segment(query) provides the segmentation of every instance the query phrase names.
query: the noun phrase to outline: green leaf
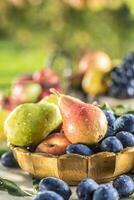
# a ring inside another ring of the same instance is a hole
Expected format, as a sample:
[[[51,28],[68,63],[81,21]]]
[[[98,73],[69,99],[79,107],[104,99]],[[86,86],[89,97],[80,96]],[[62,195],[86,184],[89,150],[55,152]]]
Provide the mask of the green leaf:
[[[109,111],[113,112],[112,108],[110,107],[108,103],[105,103],[99,106],[102,110]]]
[[[119,105],[115,107],[114,106],[113,110],[116,116],[120,116],[124,114],[129,114],[127,113],[131,114],[134,114],[134,109],[133,109],[128,106],[123,105]]]
[[[35,178],[33,178],[33,187],[35,192],[38,192],[39,190],[39,184],[40,180]]]
[[[22,197],[27,196],[33,196],[34,194],[33,192],[26,190],[21,189],[17,184],[12,181],[6,179],[0,178],[0,190],[3,191],[7,191],[10,195],[17,196],[24,196]]]

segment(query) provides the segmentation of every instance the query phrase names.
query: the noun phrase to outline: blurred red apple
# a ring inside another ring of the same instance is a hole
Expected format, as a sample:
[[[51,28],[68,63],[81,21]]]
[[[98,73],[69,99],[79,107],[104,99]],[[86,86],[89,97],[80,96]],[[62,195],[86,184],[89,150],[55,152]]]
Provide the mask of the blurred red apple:
[[[40,85],[36,83],[28,82],[30,83],[16,84],[13,86],[11,96],[13,101],[16,102],[17,105],[22,103],[29,102],[37,102],[41,94],[42,89]]]
[[[45,68],[41,70],[34,73],[33,76],[33,80],[38,83],[40,83],[44,85],[44,84],[49,85],[57,85],[55,84],[59,83],[59,78],[56,74],[55,72],[48,68]]]
[[[66,137],[65,137],[63,133],[55,133],[51,135],[50,135],[42,142],[37,146],[36,151],[36,152],[49,153],[47,154],[57,155],[61,155],[65,154],[66,148],[70,143]]]
[[[58,75],[52,70],[47,68],[46,68],[31,74],[27,74],[17,77],[13,83],[11,90],[11,95],[7,97],[8,96],[4,96],[0,95],[0,107],[5,108],[9,110],[11,110],[17,106],[17,105],[28,102],[37,102],[41,100],[43,98],[49,95],[50,95],[50,88],[54,88],[59,91],[61,91],[60,83]]]

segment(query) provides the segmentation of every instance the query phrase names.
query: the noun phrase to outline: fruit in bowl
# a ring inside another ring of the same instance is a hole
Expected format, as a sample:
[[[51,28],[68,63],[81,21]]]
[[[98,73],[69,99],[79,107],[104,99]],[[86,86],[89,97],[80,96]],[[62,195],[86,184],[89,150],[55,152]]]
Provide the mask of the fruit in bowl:
[[[13,110],[9,115],[5,122],[5,129],[7,134],[7,138],[9,142],[13,145],[20,146],[24,147],[25,146],[35,145],[42,141],[44,137],[45,137],[51,132],[59,126],[61,125],[62,119],[59,109],[55,104],[49,103],[45,102],[47,103],[41,104],[28,103],[20,105]]]
[[[35,151],[38,152],[42,152],[54,155],[61,155],[65,154],[67,146],[70,144],[69,140],[67,139],[63,133],[55,133],[50,135],[37,146]]]
[[[24,104],[16,108],[8,117],[5,123],[5,130],[7,134],[8,141],[11,145],[11,148],[21,168],[38,178],[49,176],[53,176],[64,180],[73,185],[85,178],[92,178],[100,182],[104,182],[111,180],[124,173],[128,172],[133,169],[134,157],[133,159],[134,148],[132,139],[133,137],[133,122],[132,124],[133,114],[127,113],[120,116],[115,115],[114,110],[111,109],[106,112],[106,108],[82,102],[80,100],[70,96],[62,94],[52,89],[53,95],[51,95],[39,103],[33,104]],[[129,133],[125,134],[120,132],[126,131],[126,119],[129,126]],[[98,147],[98,151],[94,150]]]
[[[100,108],[91,104],[87,104],[75,98],[65,95],[60,95],[59,100],[59,107],[62,115],[63,121],[63,128],[65,136],[73,143],[93,144],[98,142],[105,136],[107,129],[107,121],[105,115]]]
[[[6,141],[6,134],[4,128],[4,124],[5,120],[7,117],[9,113],[7,110],[0,109],[0,142]]]

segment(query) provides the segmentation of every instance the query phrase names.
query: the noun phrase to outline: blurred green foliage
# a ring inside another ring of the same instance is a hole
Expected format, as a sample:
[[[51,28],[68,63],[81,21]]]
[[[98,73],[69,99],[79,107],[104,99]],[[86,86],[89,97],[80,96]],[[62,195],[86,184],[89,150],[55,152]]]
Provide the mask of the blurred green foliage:
[[[14,76],[25,71],[33,71],[42,67],[47,56],[53,51],[57,49],[63,49],[69,52],[74,59],[78,59],[82,53],[88,49],[91,50],[104,50],[114,58],[120,58],[129,51],[134,50],[134,0],[110,0],[111,3],[106,6],[101,6],[97,9],[86,7],[80,9],[76,9],[70,6],[61,0],[38,0],[38,4],[23,3],[26,1],[24,0],[1,0],[0,3],[0,76],[0,85],[4,82],[8,83]],[[16,6],[10,2],[21,1],[22,5]]]

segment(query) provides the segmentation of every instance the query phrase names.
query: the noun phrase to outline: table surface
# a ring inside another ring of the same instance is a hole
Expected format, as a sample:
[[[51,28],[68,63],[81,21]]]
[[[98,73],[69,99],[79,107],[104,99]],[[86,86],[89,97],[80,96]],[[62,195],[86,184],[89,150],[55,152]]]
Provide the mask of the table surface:
[[[14,181],[16,183],[21,186],[25,188],[32,188],[32,182],[31,177],[27,174],[25,173],[21,170],[8,169],[4,167],[0,164],[0,177]],[[19,197],[15,197],[10,195],[5,192],[0,191],[0,200],[31,200],[31,198],[27,197],[29,198]],[[71,187],[72,191],[72,196],[70,200],[78,200],[75,193],[76,188],[75,187]],[[130,200],[131,198],[127,199],[123,199],[126,200]]]

